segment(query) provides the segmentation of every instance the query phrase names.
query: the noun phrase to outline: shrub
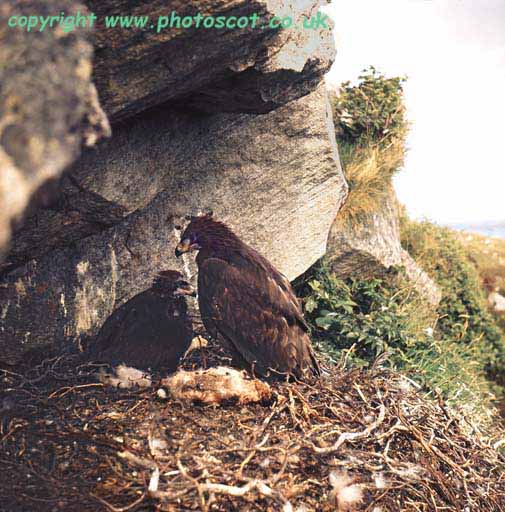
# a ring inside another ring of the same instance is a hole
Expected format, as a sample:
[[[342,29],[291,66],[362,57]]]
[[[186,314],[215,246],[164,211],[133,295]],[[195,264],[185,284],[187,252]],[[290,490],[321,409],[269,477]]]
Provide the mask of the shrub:
[[[415,222],[403,217],[401,221],[401,230],[402,244],[424,270],[435,280],[442,290],[442,299],[438,309],[439,319],[437,323],[437,330],[442,338],[456,343],[460,346],[471,346],[477,359],[484,367],[489,378],[501,385],[505,385],[505,345],[503,332],[498,326],[495,318],[488,312],[484,294],[477,270],[470,260],[465,250],[457,238],[456,234],[449,229],[440,227],[428,222]]]
[[[372,142],[379,143],[385,143],[394,139],[404,139],[408,127],[405,117],[405,108],[403,100],[403,87],[406,77],[399,77],[387,78],[372,66],[370,68],[363,70],[363,74],[359,76],[357,85],[352,85],[348,82],[343,83],[333,105],[336,134],[339,142],[354,146],[367,145]]]
[[[343,358],[355,365],[365,366],[386,355],[390,365],[413,375],[429,394],[439,390],[445,398],[485,414],[493,396],[492,391],[500,391],[493,383],[505,385],[505,353],[503,333],[487,310],[477,271],[452,232],[427,223],[413,223],[405,217],[401,220],[402,242],[404,247],[438,284],[443,294],[439,309],[434,313],[399,278],[343,281],[331,274],[323,261],[312,269],[310,279],[298,288],[304,298],[307,317],[313,328],[315,341],[333,362]],[[359,224],[361,215],[376,211],[385,194],[389,193],[393,175],[402,167],[405,153],[405,140],[408,129],[403,101],[404,77],[387,78],[372,67],[361,75],[357,85],[343,83],[338,96],[333,99],[335,126],[344,172],[349,184],[349,195],[338,218]]]
[[[475,233],[461,232],[456,232],[455,235],[468,254],[470,260],[478,270],[483,286],[487,292],[496,291],[505,295],[505,239],[480,235]]]
[[[348,82],[342,84],[340,91],[332,100],[336,133],[343,170],[349,185],[349,195],[339,214],[340,218],[354,222],[358,222],[361,215],[372,212],[376,209],[390,189],[392,177],[403,165],[405,153],[405,139],[408,129],[403,101],[403,84],[405,79],[401,77],[387,78],[372,67],[360,75],[358,84],[353,86]]]
[[[314,325],[326,333],[321,339],[331,340],[332,348],[335,355],[339,355],[341,351],[353,348],[353,362],[361,366],[366,365],[385,352],[408,344],[410,335],[408,327],[409,320],[401,309],[400,295],[392,289],[387,287],[381,279],[361,280],[341,280],[332,275],[323,265],[318,269],[316,277],[308,282],[311,292],[306,298],[305,309]]]
[[[487,379],[481,349],[477,344],[462,344],[450,337],[444,337],[444,332],[437,329],[437,315],[397,279],[341,280],[331,274],[323,261],[313,268],[311,276],[299,290],[304,297],[306,316],[313,329],[313,340],[334,364],[343,358],[355,366],[366,367],[382,356],[386,364],[409,375],[428,393],[439,393],[451,403],[458,403],[476,415],[481,422],[489,419],[493,396],[490,384]]]

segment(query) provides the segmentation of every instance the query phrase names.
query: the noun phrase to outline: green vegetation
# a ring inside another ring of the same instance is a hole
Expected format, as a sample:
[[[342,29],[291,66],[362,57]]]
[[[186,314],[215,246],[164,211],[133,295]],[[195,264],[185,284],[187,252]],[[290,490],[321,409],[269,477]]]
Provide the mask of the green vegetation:
[[[389,277],[367,280],[342,280],[332,274],[324,260],[315,266],[298,288],[304,300],[306,315],[312,327],[314,340],[331,361],[344,361],[355,366],[368,366],[379,360],[407,374],[428,393],[440,394],[449,401],[474,413],[484,422],[489,419],[493,401],[505,385],[505,340],[495,318],[488,313],[482,286],[496,272],[490,257],[486,258],[474,247],[470,256],[455,233],[428,223],[411,222],[404,214],[401,219],[402,245],[439,286],[442,292],[442,300],[436,311],[425,304],[396,270]],[[392,176],[402,167],[405,150],[405,139],[408,129],[403,102],[403,78],[386,78],[371,67],[361,76],[357,85],[343,84],[339,96],[333,99],[335,125],[344,171],[350,186],[350,195],[339,216],[352,222],[359,222],[360,214],[374,211],[391,185]],[[505,260],[505,243],[502,251]]]
[[[299,291],[304,297],[306,315],[313,328],[313,338],[320,349],[335,363],[343,359],[353,366],[365,367],[371,365],[379,358],[386,364],[408,375],[428,393],[439,393],[451,403],[457,403],[476,415],[483,421],[487,420],[494,395],[486,372],[487,362],[484,344],[462,342],[460,322],[456,322],[451,330],[450,324],[441,321],[441,315],[434,312],[400,280],[395,278],[364,280],[341,280],[331,274],[323,259],[314,269]],[[473,332],[477,338],[479,334],[476,326]]]
[[[455,232],[455,235],[467,253],[470,260],[475,267],[479,275],[483,288],[487,294],[495,291],[505,296],[505,240],[503,239],[488,237],[472,233],[467,233]],[[505,332],[505,313],[496,313],[494,317],[503,332]]]
[[[405,139],[408,129],[408,124],[405,119],[405,108],[403,102],[403,85],[405,77],[387,78],[372,67],[362,73],[356,86],[352,86],[349,82],[342,84],[339,95],[334,97],[332,102],[336,133],[343,169],[349,185],[349,197],[338,215],[343,219],[353,222],[359,222],[360,215],[374,211],[390,187],[392,176],[402,167],[405,154]]]
[[[487,292],[496,291],[505,295],[505,239],[487,237],[480,234],[455,232],[455,235],[468,254],[470,259],[477,269],[483,285]]]
[[[421,267],[436,280],[443,292],[442,300],[438,308],[439,318],[437,329],[443,337],[464,346],[471,347],[477,361],[485,371],[488,377],[501,385],[505,385],[505,348],[504,333],[499,327],[494,317],[488,312],[484,293],[478,271],[455,233],[447,228],[442,228],[427,222],[413,222],[404,217],[401,222],[402,242],[405,247]]]
[[[354,87],[349,81],[341,84],[339,95],[335,99],[333,104],[335,124],[338,138],[341,143],[357,146],[366,146],[372,141],[379,143],[386,143],[394,139],[403,139],[408,127],[405,117],[405,108],[403,100],[403,87],[406,77],[387,78],[372,66],[358,77],[359,83]]]

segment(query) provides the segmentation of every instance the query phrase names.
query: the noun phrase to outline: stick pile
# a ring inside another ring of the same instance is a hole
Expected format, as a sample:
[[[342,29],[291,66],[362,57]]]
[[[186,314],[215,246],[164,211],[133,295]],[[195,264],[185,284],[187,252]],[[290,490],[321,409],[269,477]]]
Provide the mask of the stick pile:
[[[157,398],[158,385],[146,390],[117,390],[105,387],[93,377],[91,366],[77,366],[75,357],[50,359],[25,374],[1,369],[0,510],[10,511],[176,511],[180,510],[223,511],[412,511],[505,511],[505,458],[486,439],[471,430],[464,419],[453,417],[441,401],[426,401],[405,378],[379,368],[368,372],[333,369],[316,384],[282,383],[272,384],[273,396],[268,402],[245,405],[231,403],[212,407]],[[187,370],[202,363],[194,356],[184,363]],[[223,360],[212,361],[207,353],[206,364],[223,364]]]

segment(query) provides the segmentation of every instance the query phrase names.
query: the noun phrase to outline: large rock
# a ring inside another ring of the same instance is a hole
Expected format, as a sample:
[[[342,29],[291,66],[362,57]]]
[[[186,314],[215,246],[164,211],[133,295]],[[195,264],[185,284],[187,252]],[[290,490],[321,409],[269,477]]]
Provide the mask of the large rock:
[[[95,89],[91,82],[92,60],[92,47],[89,34],[85,29],[67,33],[60,28],[29,32],[8,26],[7,21],[11,16],[49,15],[63,11],[71,15],[79,10],[84,13],[85,7],[68,0],[37,0],[26,2],[3,0],[0,5],[0,224],[0,259],[8,244],[12,224],[19,220],[32,196],[43,202],[49,191],[42,186],[49,180],[58,177],[62,170],[78,156],[82,144],[92,145],[101,136],[108,135],[110,130],[107,119],[99,106]]]
[[[359,218],[351,221],[338,215],[329,234],[327,257],[332,270],[341,278],[353,277],[366,278],[382,276],[394,267],[403,267],[406,275],[416,290],[432,305],[437,305],[441,298],[441,292],[431,278],[421,269],[401,246],[398,216],[398,204],[393,188],[385,193],[380,205],[375,211],[360,214]]]
[[[52,179],[57,179],[62,171],[78,157],[82,144],[90,145],[110,132],[108,120],[99,104],[97,93],[90,79],[92,68],[94,82],[105,111],[112,121],[123,120],[147,109],[169,102],[181,108],[212,112],[266,113],[314,91],[333,61],[335,51],[328,17],[317,29],[284,29],[258,28],[274,18],[289,16],[299,27],[305,18],[315,17],[321,0],[193,0],[131,2],[127,0],[85,0],[89,8],[70,0],[32,0],[21,3],[15,0],[4,0],[0,6],[0,63],[0,261],[7,247],[13,222],[20,220],[31,199],[34,206],[51,203],[54,196]],[[183,18],[200,13],[207,16],[247,17],[258,15],[257,27],[240,29],[170,28],[157,29],[160,17],[170,17],[172,12]],[[69,15],[80,14],[89,26],[65,31],[59,24],[41,31],[37,25],[30,31],[8,27],[7,20],[12,16],[47,16],[62,12]],[[144,29],[105,26],[106,16],[149,16],[149,22]],[[95,221],[104,212],[104,222],[97,220],[101,228],[110,222],[108,208],[99,197],[89,197],[95,203]],[[95,58],[92,66],[92,47],[89,27],[91,12],[95,15]],[[74,233],[76,241],[97,231]],[[18,243],[31,244],[21,231]]]
[[[94,77],[104,109],[114,122],[161,103],[176,100],[180,106],[181,101],[205,111],[263,113],[270,111],[313,90],[331,65],[335,54],[331,23],[327,16],[317,29],[303,29],[303,19],[316,19],[319,5],[326,4],[324,0],[177,0],[150,0],[143,2],[132,2],[128,0],[85,0],[90,9],[97,17],[100,29],[96,31]],[[173,13],[181,19],[194,15],[237,17],[259,16],[254,29],[251,22],[248,27],[235,29],[196,28],[195,23],[189,28],[167,26],[158,31],[158,23],[169,22]],[[150,16],[145,29],[105,28],[105,16]],[[283,18],[288,16],[293,20],[293,27],[285,30],[268,28],[268,23],[275,17]]]
[[[217,217],[227,222],[243,239],[257,248],[291,279],[302,273],[325,253],[328,231],[347,192],[347,186],[338,163],[330,109],[323,85],[312,94],[265,115],[235,114],[201,115],[161,111],[119,128],[110,142],[87,152],[63,184],[57,210],[45,210],[34,225],[39,237],[27,238],[17,257],[23,259],[23,249],[40,256],[12,269],[1,285],[0,358],[14,363],[29,348],[46,344],[77,342],[94,334],[114,308],[149,286],[153,275],[159,269],[180,268],[187,273],[195,273],[189,259],[175,260],[174,250],[183,216],[210,208]],[[47,245],[44,229],[50,229],[52,240]],[[101,225],[96,221],[104,217],[107,222]],[[76,233],[89,233],[82,240]]]

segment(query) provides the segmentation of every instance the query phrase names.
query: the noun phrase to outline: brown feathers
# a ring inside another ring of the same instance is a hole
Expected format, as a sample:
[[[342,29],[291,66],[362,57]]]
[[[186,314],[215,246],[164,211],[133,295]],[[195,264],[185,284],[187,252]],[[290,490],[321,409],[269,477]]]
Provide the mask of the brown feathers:
[[[224,224],[214,220],[210,216],[194,217],[182,236],[177,249],[178,253],[198,250],[197,263],[199,268],[198,283],[199,302],[203,323],[212,336],[220,335],[228,347],[233,349],[254,372],[264,376],[275,374],[292,375],[299,378],[320,373],[313,354],[307,326],[298,300],[288,280],[254,249],[243,242]]]
[[[116,310],[105,322],[90,350],[92,358],[97,361],[110,363],[115,366],[121,364],[144,370],[158,368],[173,371],[177,368],[179,361],[190,345],[193,337],[192,323],[187,314],[187,306],[184,296],[193,293],[192,288],[178,271],[165,271],[158,274],[151,288],[135,296]]]

